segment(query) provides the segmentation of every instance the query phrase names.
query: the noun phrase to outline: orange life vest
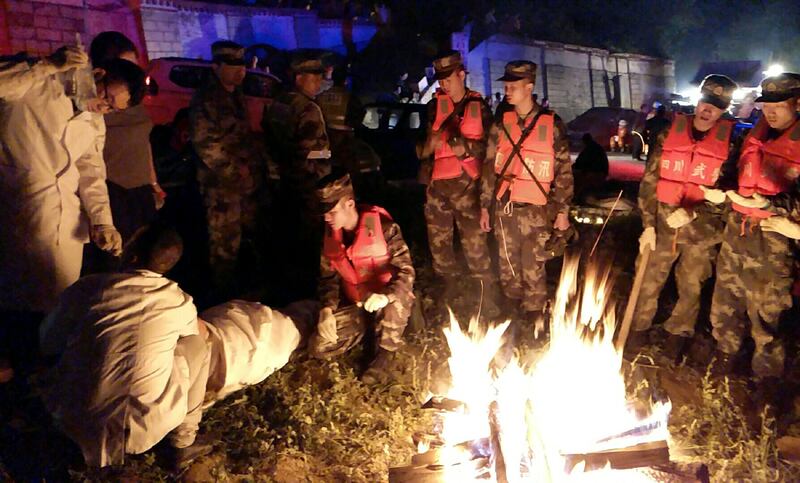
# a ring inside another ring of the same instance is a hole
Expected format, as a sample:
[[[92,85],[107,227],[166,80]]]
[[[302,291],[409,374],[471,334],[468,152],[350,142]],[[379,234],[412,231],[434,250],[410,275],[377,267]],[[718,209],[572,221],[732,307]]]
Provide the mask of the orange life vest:
[[[520,156],[515,155],[503,175],[497,194],[499,200],[510,188],[510,201],[521,202],[542,206],[547,203],[547,194],[554,179],[555,153],[553,145],[554,137],[554,116],[551,112],[540,115],[533,130],[525,139],[519,153],[544,190],[540,189],[520,160]],[[522,130],[517,122],[519,118],[516,112],[512,110],[503,114],[502,121],[511,138],[501,129],[495,162],[495,172],[499,175],[512,152],[514,144],[518,142],[522,134]],[[526,128],[533,120],[533,116],[526,120]]]
[[[800,173],[800,120],[796,122],[776,139],[765,141],[769,128],[765,119],[761,119],[744,141],[739,161],[739,168],[738,179],[739,184],[738,193],[744,196],[750,196],[754,193],[771,196],[792,190],[796,179]],[[748,216],[761,219],[771,217],[772,213],[761,209],[744,207],[733,202],[733,209]]]
[[[458,178],[464,170],[473,179],[478,179],[480,172],[481,160],[470,157],[459,160],[448,143],[449,132],[443,131],[435,134],[441,137],[441,143],[434,153],[434,162],[432,176],[432,180]],[[481,104],[481,95],[474,91],[468,90],[466,94],[467,98],[463,116],[459,122],[461,136],[466,139],[479,140],[483,138],[484,134]],[[455,109],[455,105],[450,97],[440,89],[436,92],[437,105],[436,114],[433,124],[433,130],[437,132]]]
[[[334,231],[327,227],[323,243],[323,255],[330,261],[331,265],[340,275],[342,291],[347,299],[352,303],[363,302],[370,293],[380,293],[388,284],[396,273],[396,268],[390,264],[390,254],[382,231],[381,217],[392,218],[382,207],[365,205],[358,207],[359,219],[353,244],[348,247],[344,246],[341,229]]]
[[[714,186],[718,179],[722,165],[729,156],[729,147],[733,121],[719,120],[701,141],[694,141],[691,136],[693,116],[678,114],[672,124],[664,142],[658,183],[656,188],[658,201],[669,205],[691,207],[704,202],[704,194],[699,186]]]

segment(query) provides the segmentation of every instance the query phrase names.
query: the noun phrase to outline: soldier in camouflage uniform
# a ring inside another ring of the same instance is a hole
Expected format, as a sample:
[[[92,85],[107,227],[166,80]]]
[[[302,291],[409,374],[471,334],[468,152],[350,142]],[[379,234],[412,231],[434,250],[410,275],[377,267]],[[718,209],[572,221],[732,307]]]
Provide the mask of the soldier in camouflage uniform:
[[[206,209],[209,235],[210,264],[217,290],[232,290],[236,283],[235,268],[241,241],[243,225],[253,223],[255,209],[251,197],[260,183],[260,158],[256,146],[256,138],[250,129],[247,110],[241,86],[246,73],[243,47],[231,41],[219,41],[212,44],[213,70],[206,83],[196,91],[190,105],[189,119],[192,144],[202,162],[198,167],[197,176]]]
[[[755,344],[751,370],[759,377],[760,389],[770,393],[780,386],[784,368],[784,347],[776,332],[781,316],[792,306],[791,289],[796,241],[800,236],[797,212],[797,182],[800,171],[800,123],[797,112],[800,107],[800,75],[786,73],[764,79],[761,84],[762,94],[755,102],[763,102],[762,118],[744,140],[739,165],[737,191],[727,191],[732,206],[724,230],[722,246],[717,261],[717,276],[710,316],[717,347],[718,374],[729,370],[734,356],[740,348],[748,329]]]
[[[402,335],[407,323],[414,299],[413,288],[415,273],[408,248],[399,227],[383,208],[366,205],[356,205],[349,175],[331,175],[320,182],[319,196],[325,213],[326,233],[324,237],[320,267],[321,275],[318,291],[321,304],[318,326],[310,341],[309,350],[314,357],[330,358],[346,352],[360,342],[368,332],[374,333],[379,352],[362,378],[367,383],[385,381],[388,375],[386,371],[395,353],[403,344]],[[352,314],[347,320],[337,320],[333,313],[344,306],[359,306],[348,311]]]
[[[651,250],[632,325],[630,348],[635,351],[642,345],[657,309],[659,295],[674,265],[679,299],[663,328],[668,334],[664,351],[671,359],[678,359],[694,332],[700,306],[700,295],[703,284],[711,275],[719,244],[722,240],[724,195],[718,188],[735,173],[736,150],[731,146],[732,121],[721,118],[729,106],[737,85],[725,75],[711,75],[705,78],[701,86],[701,97],[692,116],[677,114],[671,128],[660,132],[648,158],[646,170],[640,185],[638,200],[644,228],[640,241],[640,253],[636,266],[640,265],[645,250]]]
[[[490,259],[486,236],[480,229],[479,222],[480,207],[479,198],[481,165],[486,153],[486,139],[492,120],[491,111],[479,93],[469,90],[465,85],[466,72],[459,52],[451,51],[434,60],[435,76],[441,87],[428,105],[428,119],[427,136],[424,142],[418,145],[417,152],[419,159],[423,161],[422,170],[430,172],[428,184],[424,211],[427,224],[429,246],[435,273],[445,279],[448,289],[452,289],[460,273],[453,246],[454,238],[454,224],[458,228],[463,252],[472,275],[491,287],[495,280],[490,268]]]
[[[280,183],[277,221],[281,235],[279,250],[281,254],[280,261],[287,264],[280,271],[288,271],[289,278],[284,283],[288,300],[312,297],[315,290],[318,273],[319,241],[322,235],[322,226],[316,192],[316,183],[331,172],[331,151],[322,111],[314,99],[320,90],[325,70],[320,60],[314,59],[294,58],[291,64],[291,71],[294,81],[293,88],[279,95],[264,113],[263,125],[266,143],[272,157],[279,167]]]
[[[545,261],[550,257],[546,247],[551,237],[566,233],[569,228],[568,212],[573,193],[573,178],[565,126],[557,115],[543,108],[533,100],[532,94],[536,77],[536,63],[520,60],[507,63],[504,76],[497,80],[505,81],[506,97],[513,109],[506,111],[491,129],[482,179],[480,226],[486,233],[494,229],[499,251],[500,281],[506,297],[517,302],[530,321],[536,319],[542,312],[548,299],[545,268]],[[490,212],[494,210],[494,226],[490,222]],[[514,150],[514,145],[520,145],[519,151]]]

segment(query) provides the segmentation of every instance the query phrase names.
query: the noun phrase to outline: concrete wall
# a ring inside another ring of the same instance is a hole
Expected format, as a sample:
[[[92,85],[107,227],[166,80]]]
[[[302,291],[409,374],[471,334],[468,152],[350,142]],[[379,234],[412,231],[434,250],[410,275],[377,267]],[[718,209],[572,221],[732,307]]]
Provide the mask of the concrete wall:
[[[468,83],[471,88],[488,95],[503,91],[503,83],[495,80],[503,75],[505,63],[512,60],[525,59],[537,63],[538,67],[535,91],[541,99],[548,96],[552,108],[556,110],[566,122],[592,107],[612,106],[636,109],[644,102],[666,98],[675,88],[674,63],[670,60],[631,54],[618,53],[613,54],[605,50],[550,42],[526,41],[510,36],[496,35],[479,44],[467,57]]]
[[[365,21],[322,20],[315,12],[298,9],[273,9],[211,4],[181,0],[142,0],[141,8],[144,32],[151,58],[170,56],[210,58],[210,43],[220,39],[232,39],[244,45],[266,43],[282,49],[309,48],[323,48],[345,53],[347,41],[351,39],[362,49],[376,33],[377,27],[372,23]]]

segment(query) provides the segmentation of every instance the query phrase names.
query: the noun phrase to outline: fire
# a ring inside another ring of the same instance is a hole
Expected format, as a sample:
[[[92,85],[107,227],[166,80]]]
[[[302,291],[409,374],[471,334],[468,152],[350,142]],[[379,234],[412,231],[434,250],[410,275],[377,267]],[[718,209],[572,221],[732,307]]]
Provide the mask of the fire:
[[[453,380],[447,398],[463,402],[461,409],[445,414],[440,438],[445,442],[441,459],[446,471],[446,481],[461,482],[478,478],[473,464],[456,464],[464,461],[464,442],[471,442],[473,456],[490,457],[493,481],[649,481],[644,474],[634,471],[591,471],[584,473],[580,465],[570,469],[566,455],[579,455],[668,439],[667,419],[670,408],[669,402],[636,408],[626,397],[624,378],[621,371],[622,355],[614,345],[615,318],[610,293],[612,286],[608,270],[589,268],[581,287],[578,282],[578,259],[565,260],[552,316],[550,344],[538,359],[527,365],[514,358],[503,367],[497,362],[510,321],[482,329],[474,319],[465,333],[451,313],[450,325],[444,331],[451,353],[449,362]],[[488,451],[476,442],[488,440],[494,447]]]

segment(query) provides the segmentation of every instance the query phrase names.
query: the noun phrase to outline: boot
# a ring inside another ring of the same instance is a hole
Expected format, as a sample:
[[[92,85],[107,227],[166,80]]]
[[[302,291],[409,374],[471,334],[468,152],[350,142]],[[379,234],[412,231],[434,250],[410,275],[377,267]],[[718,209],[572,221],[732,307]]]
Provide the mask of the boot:
[[[447,276],[443,278],[445,287],[443,295],[443,303],[449,306],[453,309],[454,305],[461,294],[461,290],[459,286],[458,278],[453,276]]]
[[[170,457],[172,469],[174,472],[179,473],[192,464],[195,460],[212,452],[213,450],[213,445],[198,437],[192,445],[182,448],[171,447],[171,453]]]
[[[391,375],[389,371],[395,355],[393,352],[381,348],[375,358],[361,377],[361,381],[365,384],[372,385],[387,383],[391,380]]]
[[[781,378],[774,376],[759,378],[754,396],[754,400],[759,416],[763,412],[768,419],[776,419],[781,412],[780,410],[782,402],[782,392],[783,382]]]
[[[733,371],[735,363],[735,355],[727,354],[719,350],[715,350],[714,357],[711,364],[711,377],[718,379],[731,375]]]
[[[633,358],[637,356],[645,346],[649,344],[649,334],[648,330],[636,331],[635,330],[630,332],[626,341],[624,349],[624,355]]]
[[[478,296],[482,295],[481,302],[481,320],[493,323],[498,323],[502,321],[502,312],[499,305],[498,306],[499,295],[495,286],[492,282],[483,281],[483,289],[481,293],[480,281],[479,279],[478,284]]]
[[[667,337],[664,343],[663,349],[663,353],[672,363],[679,364],[688,345],[690,338],[675,334],[667,333]]]

